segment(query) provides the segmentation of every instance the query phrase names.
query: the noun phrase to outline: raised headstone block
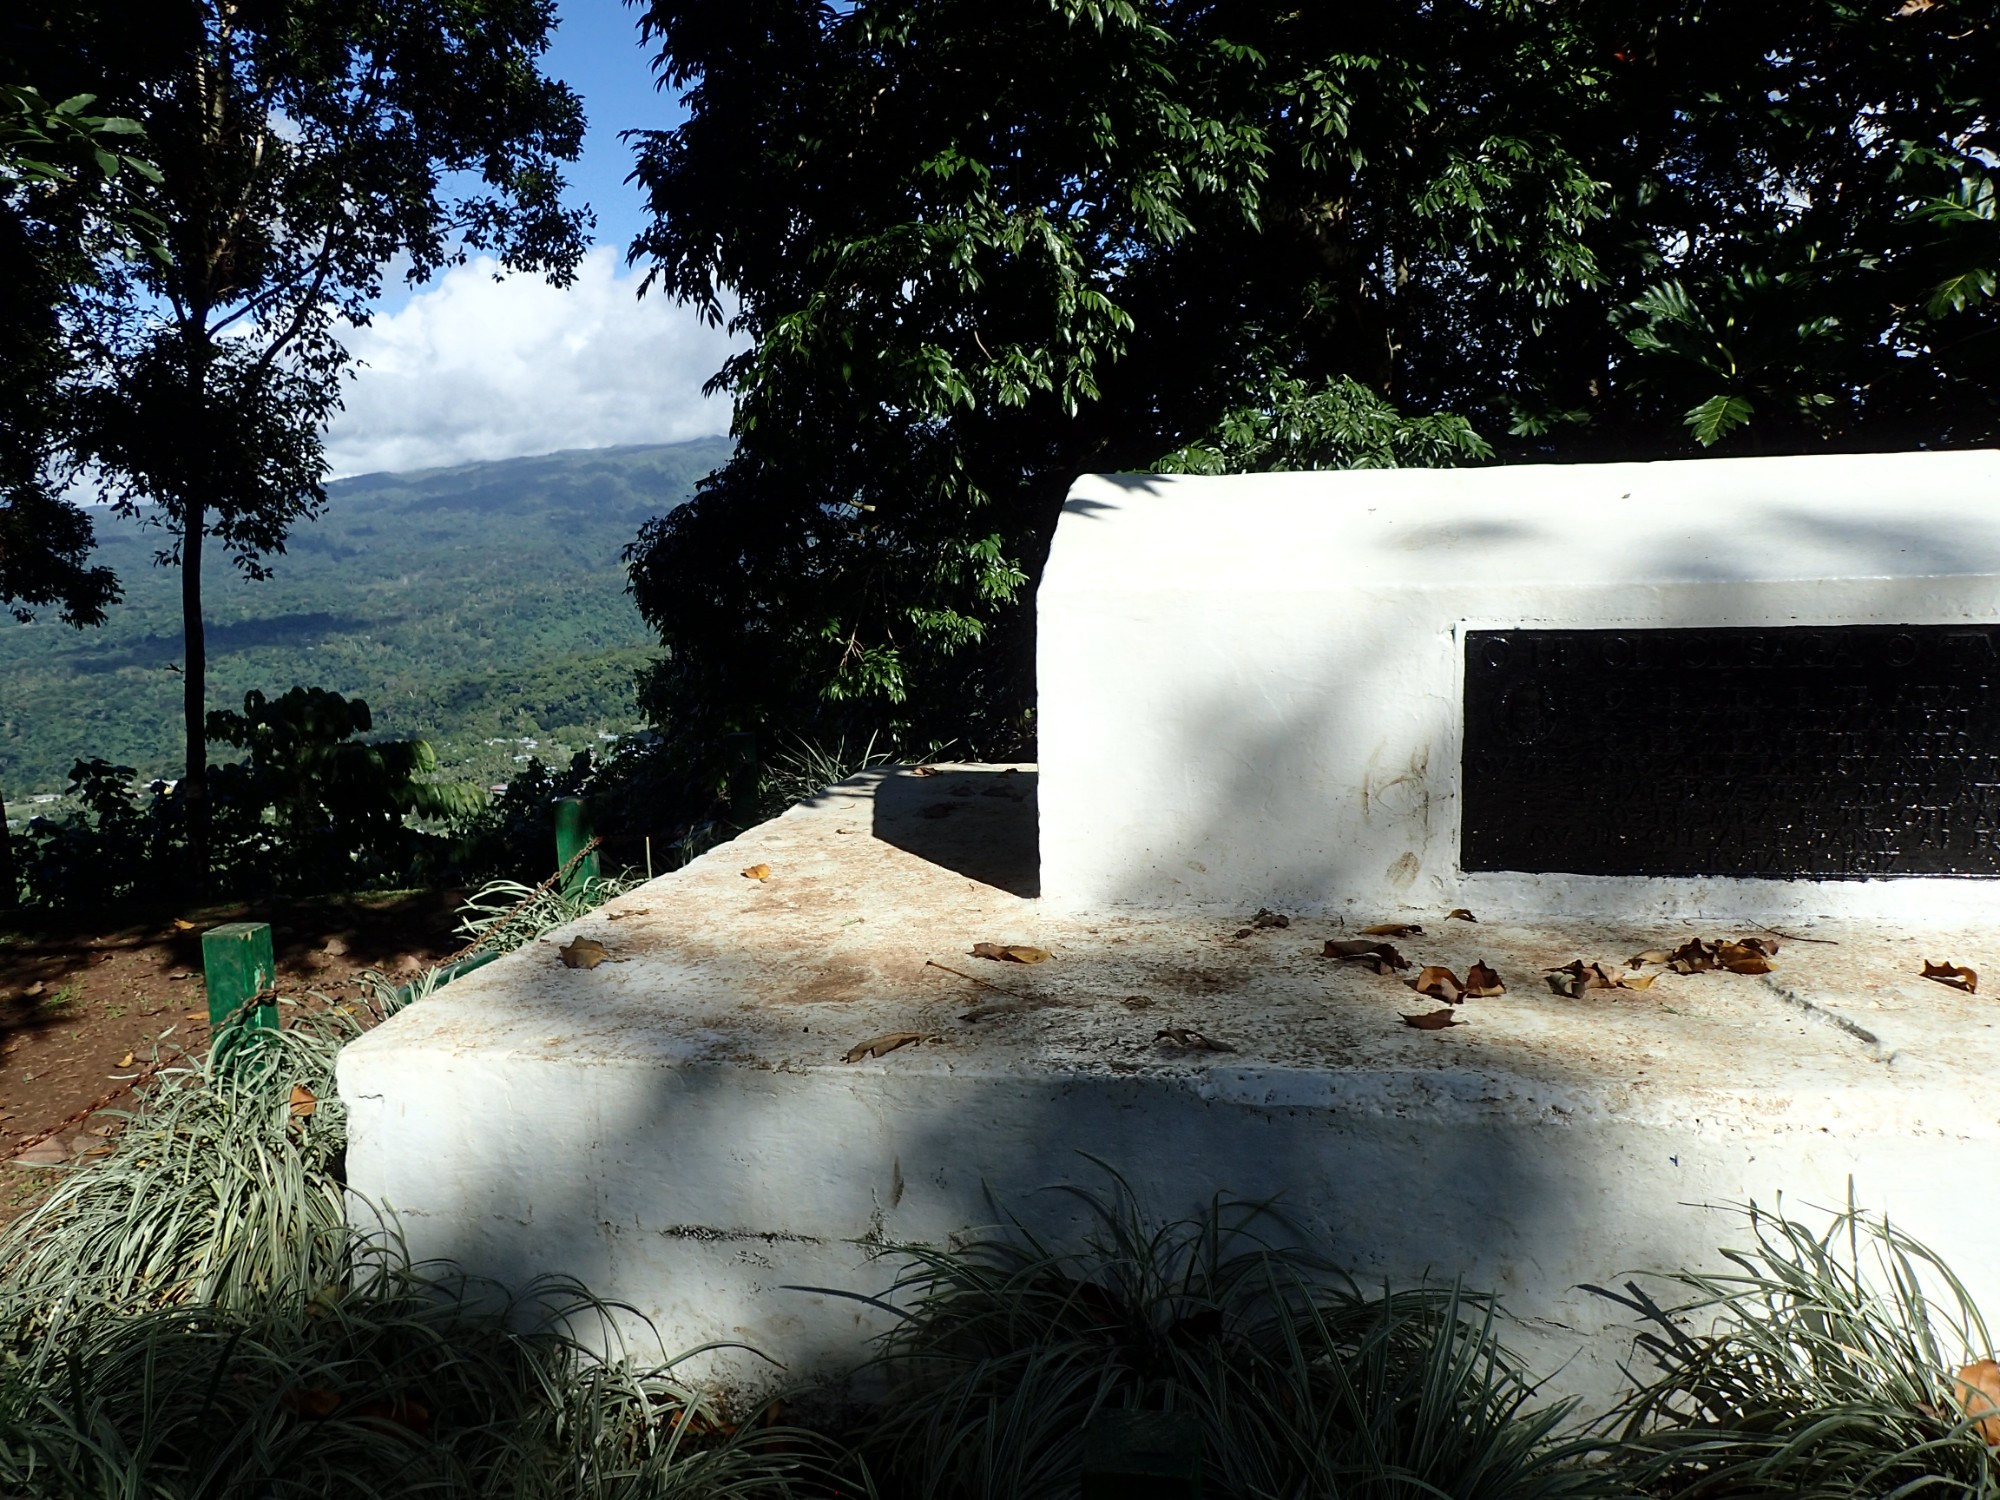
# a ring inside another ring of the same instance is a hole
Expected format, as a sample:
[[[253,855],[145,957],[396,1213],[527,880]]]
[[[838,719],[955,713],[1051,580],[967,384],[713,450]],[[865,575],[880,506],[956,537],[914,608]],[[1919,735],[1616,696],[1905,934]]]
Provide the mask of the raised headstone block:
[[[1991,908],[2000,871],[2000,453],[1966,452],[1439,471],[1384,471],[1205,478],[1089,477],[1076,484],[1060,524],[1039,597],[1042,893],[1056,905],[1324,909],[1467,906],[1482,913],[1976,915]]]

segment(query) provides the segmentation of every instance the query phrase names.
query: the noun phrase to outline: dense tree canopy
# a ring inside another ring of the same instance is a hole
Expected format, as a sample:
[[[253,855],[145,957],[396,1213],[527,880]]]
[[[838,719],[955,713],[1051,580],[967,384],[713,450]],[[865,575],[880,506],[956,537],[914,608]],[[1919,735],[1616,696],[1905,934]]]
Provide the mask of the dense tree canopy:
[[[90,92],[145,127],[158,177],[133,195],[161,224],[165,256],[101,267],[94,294],[71,305],[67,327],[84,350],[81,373],[65,393],[72,444],[123,507],[152,503],[170,531],[165,556],[182,568],[187,765],[183,788],[197,869],[206,868],[206,690],[201,581],[204,540],[213,537],[249,572],[324,500],[322,429],[339,403],[342,322],[363,323],[392,261],[417,282],[475,248],[566,280],[582,253],[581,219],[561,205],[559,163],[577,155],[583,121],[577,96],[537,70],[554,18],[553,0],[179,0],[14,0],[0,24],[0,74],[34,78],[45,88]]]
[[[1032,739],[1028,595],[1064,490],[1080,471],[1450,463],[1983,443],[2000,434],[1999,222],[1994,211],[2000,36],[1993,0],[1811,0],[1784,6],[1446,0],[1364,7],[1211,0],[650,0],[642,15],[665,84],[687,100],[686,124],[639,137],[639,173],[655,218],[634,249],[656,287],[737,325],[752,342],[717,378],[736,397],[738,451],[694,503],[651,525],[632,550],[634,593],[665,645],[650,704],[697,780],[712,785],[730,734],[888,729],[906,743],[955,738],[961,753],[1011,754]]]

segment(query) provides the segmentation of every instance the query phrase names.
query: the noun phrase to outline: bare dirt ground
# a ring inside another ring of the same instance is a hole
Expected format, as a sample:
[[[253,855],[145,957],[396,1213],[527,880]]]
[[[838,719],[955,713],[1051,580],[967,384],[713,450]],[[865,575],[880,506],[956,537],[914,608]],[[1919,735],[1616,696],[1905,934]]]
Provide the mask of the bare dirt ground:
[[[199,1055],[210,1041],[201,954],[201,932],[226,921],[267,921],[272,923],[280,994],[314,1003],[361,999],[363,970],[406,979],[461,946],[453,934],[462,893],[450,891],[291,900],[56,920],[29,914],[0,924],[0,1153],[11,1165],[0,1178],[0,1223],[48,1184],[50,1166],[90,1154],[116,1129],[115,1112],[132,1106],[130,1094],[40,1143],[35,1138],[101,1098],[154,1060]]]

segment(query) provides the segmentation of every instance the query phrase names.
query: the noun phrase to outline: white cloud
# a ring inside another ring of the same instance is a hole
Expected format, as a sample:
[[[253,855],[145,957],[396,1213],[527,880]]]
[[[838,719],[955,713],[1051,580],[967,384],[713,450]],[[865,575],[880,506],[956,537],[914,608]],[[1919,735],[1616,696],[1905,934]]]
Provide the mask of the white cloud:
[[[495,263],[485,257],[453,269],[398,309],[347,335],[348,348],[361,364],[326,441],[335,476],[433,466],[625,443],[666,442],[727,431],[730,412],[726,398],[704,398],[700,389],[734,347],[726,335],[658,293],[637,299],[638,276],[623,273],[610,247],[592,250],[571,287],[559,291],[533,275],[494,279]]]

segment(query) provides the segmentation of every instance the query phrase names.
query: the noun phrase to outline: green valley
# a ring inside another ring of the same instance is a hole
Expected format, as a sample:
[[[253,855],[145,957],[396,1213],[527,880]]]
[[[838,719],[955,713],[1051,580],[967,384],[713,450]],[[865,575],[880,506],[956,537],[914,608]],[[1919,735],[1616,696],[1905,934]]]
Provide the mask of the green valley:
[[[645,519],[678,505],[731,450],[726,438],[591,450],[336,481],[320,519],[299,528],[267,581],[243,579],[210,547],[208,603],[211,707],[238,707],[246,690],[316,685],[368,701],[380,736],[429,738],[453,773],[488,784],[503,780],[531,753],[553,761],[634,725],[633,673],[652,653],[651,639],[626,593],[620,553]],[[103,516],[98,559],[117,570],[126,594],[102,629],[78,632],[51,618],[0,625],[0,781],[17,817],[31,795],[60,792],[77,757],[101,756],[155,777],[177,774],[179,758],[178,572],[152,562],[165,537],[159,530]]]

